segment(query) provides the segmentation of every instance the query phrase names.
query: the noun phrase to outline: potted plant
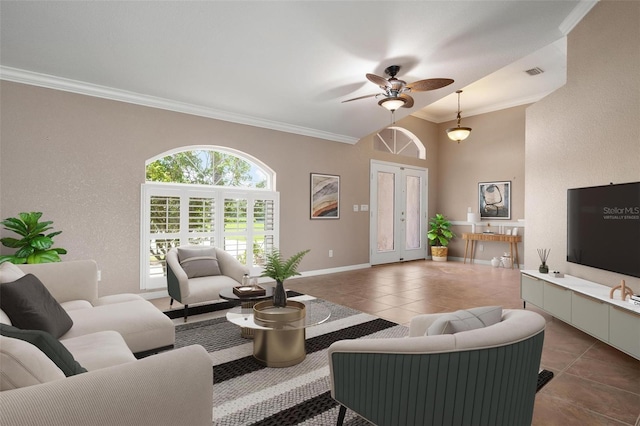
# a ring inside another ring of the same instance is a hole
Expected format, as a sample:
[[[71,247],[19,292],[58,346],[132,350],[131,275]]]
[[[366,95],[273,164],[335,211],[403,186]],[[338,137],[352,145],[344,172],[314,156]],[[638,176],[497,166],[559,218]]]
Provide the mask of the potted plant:
[[[430,228],[427,234],[431,248],[432,259],[435,261],[447,261],[448,249],[448,244],[456,235],[450,230],[451,224],[442,214],[436,214],[434,217],[430,218],[429,224]]]
[[[310,250],[308,249],[295,254],[284,261],[279,250],[274,248],[271,252],[267,253],[264,265],[264,270],[260,277],[268,277],[276,280],[276,286],[274,290],[273,301],[274,306],[281,307],[286,306],[286,293],[283,282],[288,278],[301,274],[296,270],[302,259]]]
[[[38,222],[42,215],[42,212],[34,212],[26,213],[19,213],[19,217],[12,217],[0,222],[6,229],[14,232],[22,237],[19,239],[8,237],[0,239],[0,242],[7,247],[17,249],[13,255],[6,255],[0,256],[0,264],[7,261],[16,264],[27,264],[61,262],[59,255],[68,253],[64,248],[52,248],[53,242],[53,237],[61,233],[62,231],[51,232],[45,235],[44,232],[52,229],[51,225],[52,221]]]

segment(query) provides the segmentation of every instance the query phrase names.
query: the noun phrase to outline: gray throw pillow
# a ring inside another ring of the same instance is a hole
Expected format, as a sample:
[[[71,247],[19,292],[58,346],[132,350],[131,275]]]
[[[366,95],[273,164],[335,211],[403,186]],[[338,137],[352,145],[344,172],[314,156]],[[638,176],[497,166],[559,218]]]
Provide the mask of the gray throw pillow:
[[[35,346],[57,365],[66,377],[82,373],[87,372],[73,357],[66,347],[50,334],[40,330],[22,330],[15,327],[4,324],[0,324],[0,335],[25,341]]]
[[[487,306],[458,311],[440,316],[428,329],[426,335],[454,334],[459,332],[477,329],[489,326],[500,322],[502,317],[502,307],[498,306]]]
[[[0,307],[7,315],[15,327],[25,330],[41,330],[47,332],[56,338],[62,337],[72,326],[74,322],[38,278],[31,274],[26,275],[13,282],[0,284]]]
[[[178,247],[178,259],[183,269],[189,278],[220,275],[221,273],[218,262],[215,249],[214,247]]]

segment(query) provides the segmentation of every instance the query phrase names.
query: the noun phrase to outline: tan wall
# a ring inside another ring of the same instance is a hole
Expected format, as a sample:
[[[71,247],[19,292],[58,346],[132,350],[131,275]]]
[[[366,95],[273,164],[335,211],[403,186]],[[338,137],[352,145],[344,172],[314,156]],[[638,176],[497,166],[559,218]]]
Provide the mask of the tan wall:
[[[566,85],[529,108],[527,112],[526,151],[526,202],[525,209],[527,222],[525,251],[527,269],[537,269],[539,263],[536,248],[551,248],[549,262],[550,268],[613,287],[623,278],[636,292],[640,292],[640,279],[566,262],[566,192],[568,188],[592,186],[635,181],[640,181],[640,27],[640,2],[600,1],[568,36],[568,73]],[[615,247],[603,247],[602,250],[615,250]]]
[[[468,139],[459,143],[453,142],[446,137],[446,129],[455,126],[455,121],[440,123],[438,133],[439,141],[438,198],[436,209],[452,221],[466,221],[467,208],[471,207],[473,212],[478,213],[478,183],[490,181],[511,181],[511,220],[484,220],[483,223],[488,223],[496,227],[501,223],[524,219],[524,177],[525,115],[526,105],[466,118],[463,111],[462,125],[473,128]],[[505,251],[509,251],[509,244],[494,242],[482,242],[483,252],[477,246],[475,259],[479,261],[488,261],[495,256],[500,257]],[[455,226],[454,231],[458,236],[450,245],[449,256],[462,258],[464,254],[464,241],[460,238],[463,232],[471,232],[470,226]],[[521,242],[519,246],[520,253],[523,246]],[[522,263],[522,253],[519,259]]]
[[[365,212],[353,212],[352,204],[369,204],[369,166],[371,158],[426,167],[435,166],[437,153],[436,125],[411,117],[400,122],[426,142],[429,159],[424,161],[373,151],[371,135],[355,145],[350,145],[129,104],[3,81],[0,85],[2,118],[1,138],[0,217],[14,216],[23,211],[42,211],[44,220],[54,220],[54,229],[64,231],[55,239],[57,245],[70,251],[63,260],[96,259],[102,272],[101,295],[139,291],[140,186],[144,181],[144,161],[170,149],[192,145],[220,145],[234,148],[257,157],[277,172],[277,189],[281,195],[281,250],[285,255],[311,247],[311,252],[301,263],[302,272],[369,263],[369,215]],[[341,216],[339,220],[313,221],[309,219],[309,175],[312,171],[341,175]],[[433,201],[436,181],[432,179],[430,197]],[[328,249],[333,249],[334,257],[328,258]],[[2,229],[2,236],[14,235]],[[2,253],[13,252],[2,246]]]

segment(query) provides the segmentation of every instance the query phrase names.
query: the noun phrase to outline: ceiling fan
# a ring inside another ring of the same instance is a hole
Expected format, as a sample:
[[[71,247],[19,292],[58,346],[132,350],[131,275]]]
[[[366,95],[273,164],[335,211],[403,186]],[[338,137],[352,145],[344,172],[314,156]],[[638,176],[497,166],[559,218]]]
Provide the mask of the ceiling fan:
[[[372,74],[366,74],[367,79],[380,87],[385,92],[367,95],[343,101],[342,103],[373,97],[384,97],[377,103],[392,112],[400,107],[411,108],[414,104],[413,98],[406,93],[412,92],[418,92],[434,90],[444,87],[454,82],[453,79],[440,78],[426,79],[408,83],[395,77],[400,69],[399,65],[393,65],[386,68],[384,73],[391,78],[386,79],[382,77]]]

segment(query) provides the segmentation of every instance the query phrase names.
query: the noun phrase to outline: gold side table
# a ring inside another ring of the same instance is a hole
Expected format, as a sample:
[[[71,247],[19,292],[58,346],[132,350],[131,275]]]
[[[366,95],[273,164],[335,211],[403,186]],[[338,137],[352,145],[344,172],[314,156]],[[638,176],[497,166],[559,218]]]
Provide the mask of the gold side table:
[[[303,361],[306,357],[305,341],[307,328],[324,322],[331,316],[328,308],[312,300],[306,301],[297,301],[287,300],[287,307],[275,307],[270,299],[266,301],[258,302],[250,309],[246,308],[236,308],[227,313],[227,320],[235,324],[253,330],[253,355],[256,360],[268,367],[287,367],[295,365]]]

